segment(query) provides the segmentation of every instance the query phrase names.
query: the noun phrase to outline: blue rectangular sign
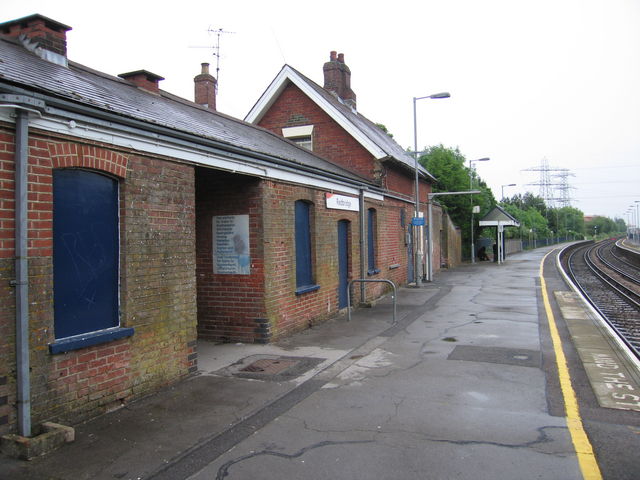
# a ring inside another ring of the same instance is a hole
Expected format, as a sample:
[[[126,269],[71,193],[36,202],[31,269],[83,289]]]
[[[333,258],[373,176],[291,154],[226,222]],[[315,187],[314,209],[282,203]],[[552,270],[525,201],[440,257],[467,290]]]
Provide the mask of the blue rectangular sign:
[[[423,217],[413,217],[411,223],[414,226],[424,226],[425,224],[425,218]]]

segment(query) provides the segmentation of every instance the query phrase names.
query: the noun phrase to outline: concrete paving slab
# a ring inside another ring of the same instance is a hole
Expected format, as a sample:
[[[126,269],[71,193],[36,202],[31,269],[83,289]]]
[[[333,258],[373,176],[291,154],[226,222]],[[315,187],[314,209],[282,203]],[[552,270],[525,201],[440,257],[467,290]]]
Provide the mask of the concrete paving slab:
[[[591,310],[586,307],[578,295],[573,292],[559,291],[554,293],[558,305],[567,324],[577,351],[585,370],[591,386],[599,404],[603,407],[616,409],[640,411],[640,376],[635,363],[626,356],[622,354],[607,329],[600,325]]]

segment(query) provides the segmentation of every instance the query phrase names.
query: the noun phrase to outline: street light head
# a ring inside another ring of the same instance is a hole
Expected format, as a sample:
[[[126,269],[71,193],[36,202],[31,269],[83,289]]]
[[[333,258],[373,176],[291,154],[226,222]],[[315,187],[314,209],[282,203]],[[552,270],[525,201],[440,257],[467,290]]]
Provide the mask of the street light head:
[[[448,92],[442,92],[440,93],[434,94],[429,96],[428,98],[435,99],[439,99],[450,98],[450,93]]]
[[[475,162],[483,162],[488,161],[491,159],[488,157],[482,157],[484,158],[476,159],[470,159],[469,161],[470,165],[474,163]]]

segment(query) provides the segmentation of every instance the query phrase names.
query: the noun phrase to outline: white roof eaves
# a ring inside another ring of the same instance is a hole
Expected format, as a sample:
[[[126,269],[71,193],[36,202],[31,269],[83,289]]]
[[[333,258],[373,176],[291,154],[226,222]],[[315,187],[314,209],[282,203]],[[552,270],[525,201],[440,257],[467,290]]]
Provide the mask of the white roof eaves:
[[[518,227],[520,226],[519,222],[508,220],[510,221],[494,220],[489,220],[487,221],[479,221],[479,226],[500,226],[498,225],[507,226],[513,226]]]
[[[245,121],[255,124],[257,124],[284,89],[289,81],[299,88],[313,101],[368,151],[377,159],[386,158],[388,154],[374,143],[337,110],[290,67],[286,64],[272,82],[245,118]]]

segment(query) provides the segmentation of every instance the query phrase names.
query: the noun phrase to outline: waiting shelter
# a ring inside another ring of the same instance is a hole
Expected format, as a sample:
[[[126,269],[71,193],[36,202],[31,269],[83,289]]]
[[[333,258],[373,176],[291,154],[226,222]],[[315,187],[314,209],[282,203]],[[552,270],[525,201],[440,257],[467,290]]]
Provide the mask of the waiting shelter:
[[[516,219],[499,206],[495,206],[492,210],[487,213],[479,222],[479,227],[496,227],[497,232],[495,237],[497,246],[498,264],[502,263],[505,259],[504,250],[504,226],[510,226],[519,227],[520,225]]]

